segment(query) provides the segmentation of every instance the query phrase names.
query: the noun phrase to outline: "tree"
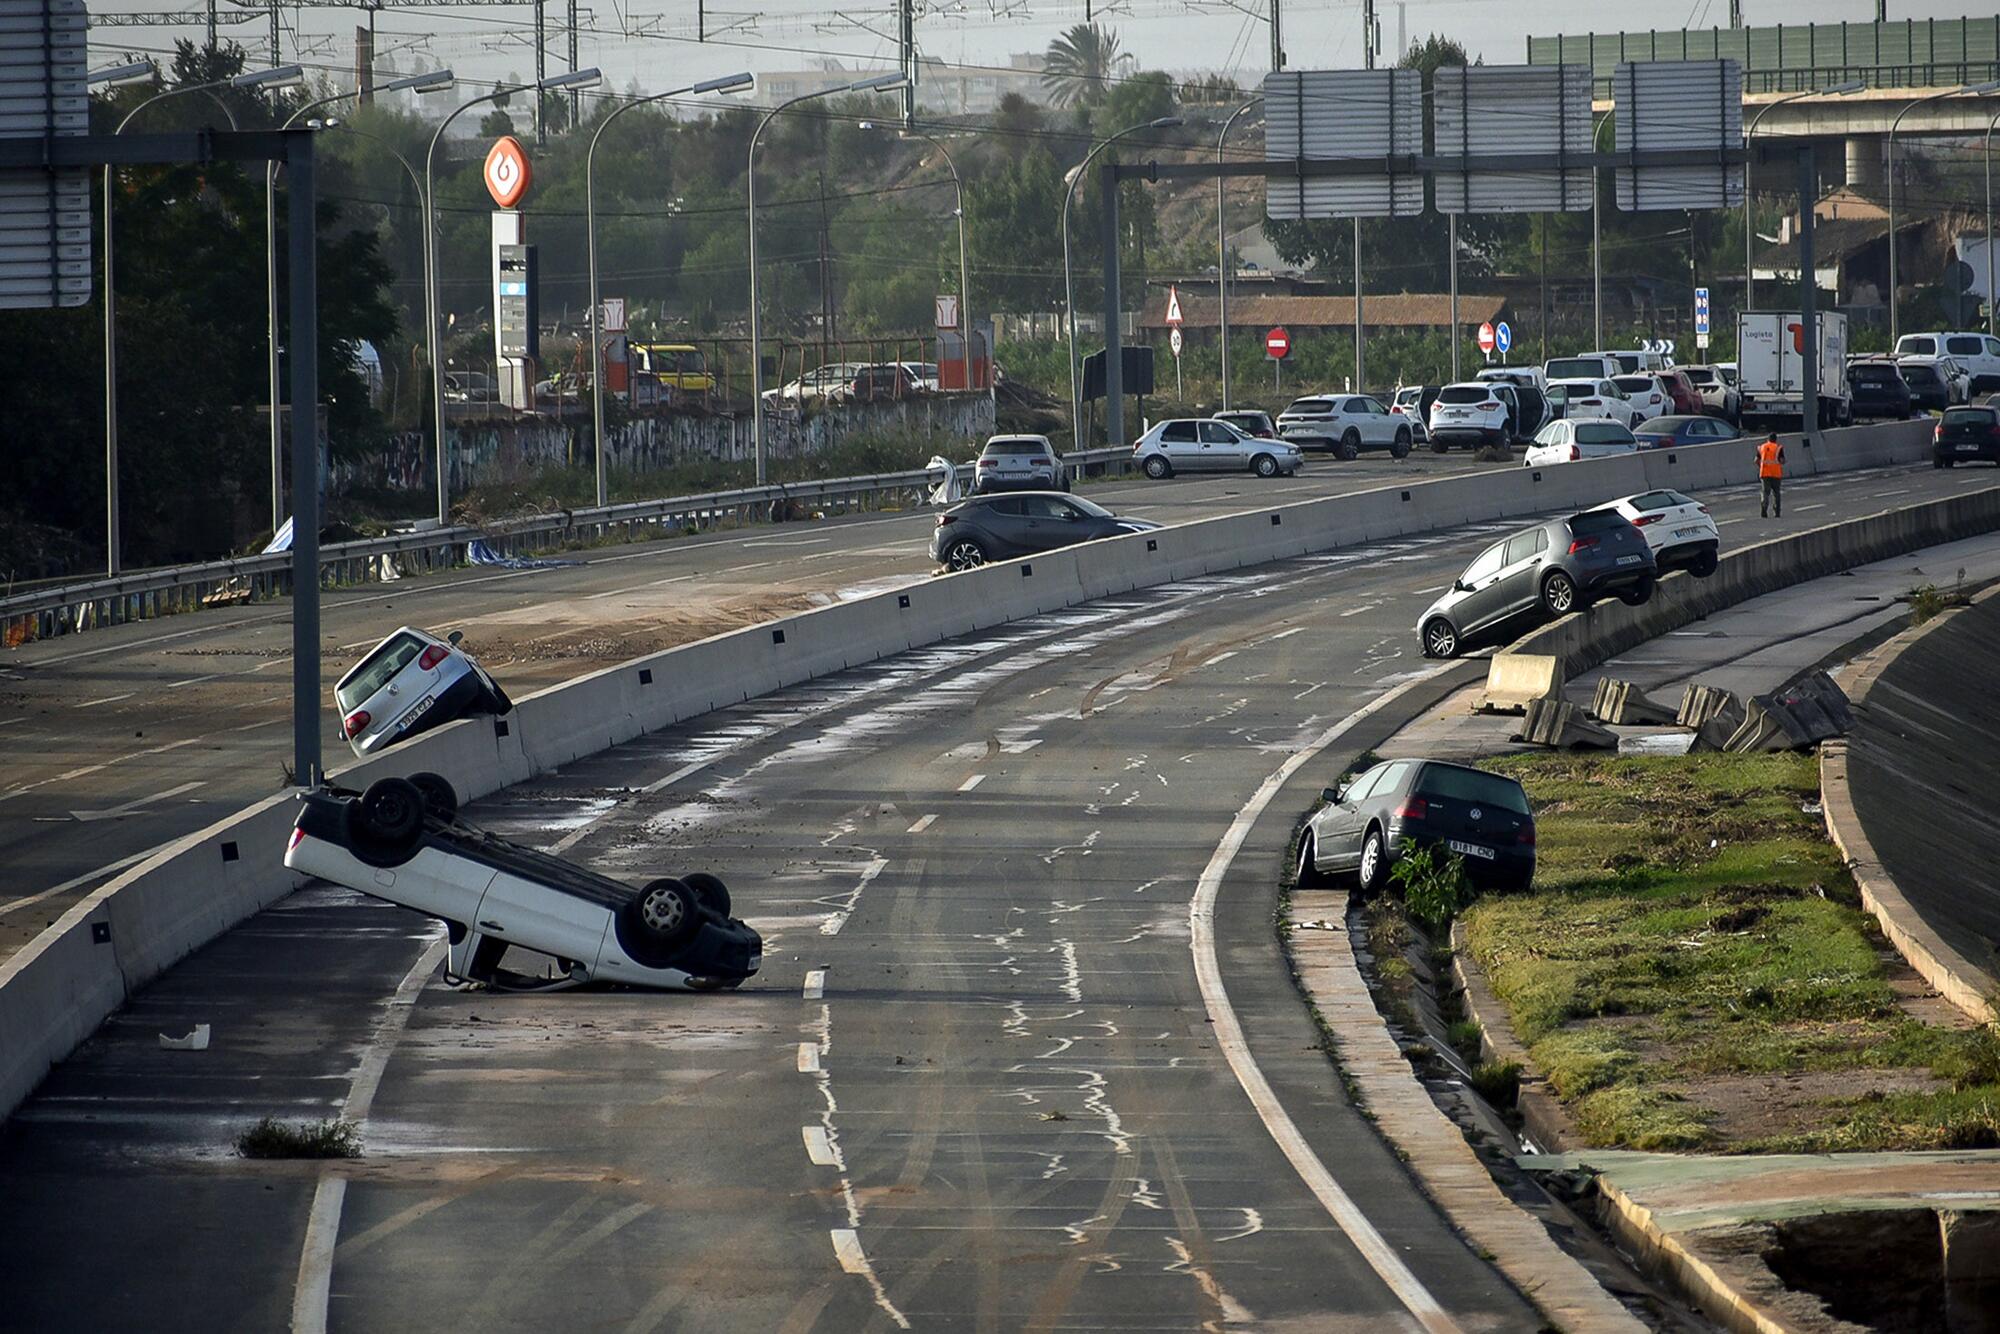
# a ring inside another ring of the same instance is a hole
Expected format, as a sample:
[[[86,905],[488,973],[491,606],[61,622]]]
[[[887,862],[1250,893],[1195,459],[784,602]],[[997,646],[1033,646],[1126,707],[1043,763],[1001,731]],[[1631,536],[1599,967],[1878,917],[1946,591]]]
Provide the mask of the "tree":
[[[1135,125],[1141,125],[1174,115],[1175,109],[1175,87],[1170,76],[1162,71],[1147,71],[1113,86],[1093,114],[1093,126],[1099,137],[1106,137]]]
[[[1017,163],[1029,148],[1033,137],[1043,129],[1044,117],[1041,109],[1018,92],[1007,92],[999,101],[993,119],[993,129],[1003,151]]]
[[[1105,97],[1113,80],[1133,63],[1133,58],[1121,52],[1119,39],[1113,30],[1091,23],[1076,25],[1050,43],[1045,56],[1043,82],[1057,106],[1093,105]]]

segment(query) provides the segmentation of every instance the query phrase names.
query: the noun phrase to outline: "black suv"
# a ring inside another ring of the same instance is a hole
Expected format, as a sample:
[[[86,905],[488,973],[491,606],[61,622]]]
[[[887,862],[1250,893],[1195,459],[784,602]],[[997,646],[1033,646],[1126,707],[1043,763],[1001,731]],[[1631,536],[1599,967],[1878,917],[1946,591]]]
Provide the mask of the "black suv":
[[[1913,411],[1912,393],[1898,366],[1887,360],[1858,360],[1850,363],[1848,373],[1851,389],[1852,414],[1855,418],[1902,419],[1910,417]]]

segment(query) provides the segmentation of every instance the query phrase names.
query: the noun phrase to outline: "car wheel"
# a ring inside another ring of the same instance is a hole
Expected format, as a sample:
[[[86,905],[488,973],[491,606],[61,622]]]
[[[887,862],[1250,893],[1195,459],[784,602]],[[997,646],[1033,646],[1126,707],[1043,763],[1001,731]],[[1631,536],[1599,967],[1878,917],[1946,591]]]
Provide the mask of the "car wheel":
[[[1301,841],[1299,861],[1296,870],[1295,885],[1301,889],[1323,888],[1329,884],[1331,878],[1316,868],[1315,861],[1315,838],[1308,832]]]
[[[1934,457],[1933,463],[1934,469],[1941,470],[1945,465],[1943,459]]]
[[[1456,656],[1458,649],[1458,641],[1455,627],[1447,620],[1441,617],[1432,620],[1425,625],[1421,637],[1424,656],[1437,659],[1448,659]]]
[[[721,918],[727,919],[731,912],[731,901],[727,888],[718,877],[707,873],[692,873],[681,878],[683,883],[693,892],[698,903]]]
[[[1360,439],[1358,432],[1351,428],[1342,437],[1335,450],[1337,457],[1345,461],[1350,461],[1356,459],[1359,453]]]
[[[421,831],[425,808],[425,798],[420,789],[407,778],[389,777],[372,782],[353,809],[358,831],[366,841],[386,851],[401,851],[413,845]]]
[[[1387,879],[1387,854],[1385,841],[1380,830],[1371,828],[1364,839],[1357,876],[1359,891],[1366,896],[1380,893]]]
[[[1710,550],[1705,550],[1695,557],[1689,568],[1692,574],[1699,578],[1707,578],[1714,574],[1719,564],[1717,552]]]
[[[1655,588],[1655,580],[1649,577],[1636,584],[1620,590],[1618,594],[1620,600],[1626,605],[1635,607],[1642,606],[1650,601]]]
[[[1449,449],[1449,442],[1434,435],[1431,439],[1430,446],[1433,453],[1441,455],[1446,454]]]
[[[1172,471],[1171,466],[1164,457],[1156,455],[1147,457],[1142,466],[1145,475],[1151,479],[1158,480],[1164,479],[1170,476]]]
[[[692,934],[699,923],[697,898],[684,881],[672,877],[650,881],[629,908],[640,938],[658,949],[666,949],[678,944]]]
[[[1406,429],[1400,429],[1390,449],[1391,456],[1396,459],[1402,459],[1407,457],[1411,450],[1412,442],[1411,433]]]
[[[1251,469],[1257,476],[1267,478],[1274,477],[1279,471],[1277,460],[1273,456],[1261,453],[1252,458]]]
[[[458,798],[450,782],[441,775],[433,772],[420,772],[410,776],[409,782],[417,788],[421,795],[425,812],[432,818],[448,823],[454,819],[458,809]]]
[[[1542,585],[1541,595],[1544,609],[1553,616],[1565,615],[1576,609],[1577,591],[1573,579],[1565,572],[1558,569],[1546,576]]]
[[[951,571],[963,571],[977,568],[987,563],[987,555],[977,542],[969,539],[962,539],[949,545],[944,554],[944,562]]]

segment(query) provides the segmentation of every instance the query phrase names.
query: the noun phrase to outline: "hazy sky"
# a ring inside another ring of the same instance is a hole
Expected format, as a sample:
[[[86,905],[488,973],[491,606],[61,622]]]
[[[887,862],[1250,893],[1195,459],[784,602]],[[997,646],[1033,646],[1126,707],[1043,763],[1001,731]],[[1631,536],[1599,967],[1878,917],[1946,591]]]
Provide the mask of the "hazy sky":
[[[877,0],[839,9],[807,0],[711,0],[708,44],[695,43],[695,0],[579,0],[581,64],[602,67],[615,86],[659,90],[722,73],[800,68],[827,57],[864,70],[894,65],[893,12]],[[1379,12],[1384,64],[1395,58],[1399,22],[1410,41],[1436,31],[1452,36],[1489,63],[1523,63],[1526,36],[1666,26],[1707,27],[1727,24],[1727,0],[1690,0],[1685,11],[1617,0],[1596,4],[1565,0],[1385,0]],[[1124,0],[1093,10],[1145,67],[1185,71],[1232,70],[1248,84],[1269,68],[1268,0]],[[383,9],[375,19],[379,56],[401,71],[449,65],[469,80],[532,72],[533,9],[526,3],[475,9]],[[1083,0],[920,0],[917,40],[923,54],[956,64],[1004,65],[1012,52],[1037,51],[1083,15]],[[1340,0],[1283,0],[1288,64],[1310,68],[1352,67],[1362,63],[1360,6]],[[366,16],[356,8],[282,10],[284,59],[330,70],[351,69],[354,29]],[[1872,0],[1745,0],[1746,19],[1754,24],[1872,20]],[[174,37],[200,37],[200,22],[185,27],[97,27],[92,32],[93,60],[99,64],[171,48]],[[221,14],[251,16],[220,28],[261,61],[269,49],[267,16],[217,0]],[[548,4],[551,71],[567,68],[566,0]],[[1958,17],[1971,12],[1965,3],[1899,3],[1889,9],[1892,18]],[[190,0],[97,0],[96,14],[194,8]]]

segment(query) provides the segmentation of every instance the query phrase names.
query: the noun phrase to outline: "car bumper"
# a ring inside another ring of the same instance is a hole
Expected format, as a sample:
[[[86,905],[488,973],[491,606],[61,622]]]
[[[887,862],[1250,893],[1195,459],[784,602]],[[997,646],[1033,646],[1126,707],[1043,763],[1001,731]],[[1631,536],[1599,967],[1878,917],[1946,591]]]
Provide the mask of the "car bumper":
[[[1595,570],[1578,570],[1573,573],[1580,592],[1587,597],[1610,593],[1657,578],[1657,563],[1607,567]]]
[[[356,755],[364,758],[427,731],[465,716],[483,689],[483,683],[475,672],[468,667],[459,677],[433,696],[434,702],[428,710],[406,727],[391,726],[373,730],[349,739],[350,748]]]
[[[1008,475],[977,478],[973,487],[974,493],[986,493],[1006,491],[1047,490],[1061,489],[1062,478],[1044,474],[1037,476]]]
[[[1515,845],[1488,845],[1472,839],[1457,840],[1475,847],[1485,847],[1494,854],[1491,859],[1458,851],[1468,879],[1481,888],[1523,888],[1532,881],[1536,862],[1534,848]],[[1392,857],[1419,847],[1437,847],[1446,853],[1457,852],[1448,846],[1452,840],[1410,829],[1398,830],[1392,828],[1387,840]]]
[[[1947,442],[1934,445],[1934,459],[1952,462],[1974,462],[1983,461],[2000,463],[2000,443],[1988,442]]]
[[[1429,437],[1434,442],[1454,443],[1495,444],[1502,442],[1505,437],[1504,428],[1496,426],[1480,426],[1460,424],[1434,426],[1430,428]]]

